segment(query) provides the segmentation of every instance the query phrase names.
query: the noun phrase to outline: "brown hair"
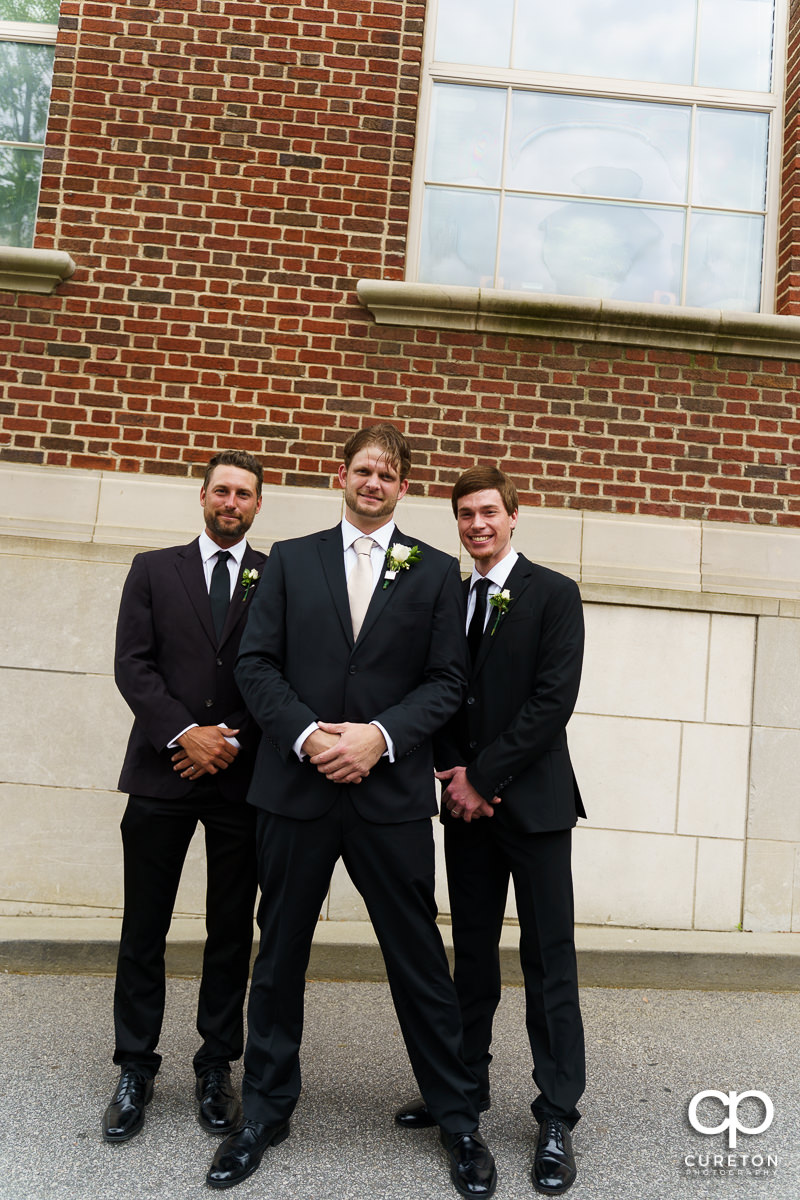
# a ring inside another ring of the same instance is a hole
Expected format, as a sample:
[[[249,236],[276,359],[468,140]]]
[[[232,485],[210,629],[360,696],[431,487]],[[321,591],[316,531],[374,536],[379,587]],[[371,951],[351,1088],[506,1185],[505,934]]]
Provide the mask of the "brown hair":
[[[496,467],[487,465],[477,465],[464,472],[456,482],[452,490],[451,501],[454,515],[458,517],[458,502],[463,497],[482,490],[493,489],[498,491],[508,514],[512,515],[519,507],[517,490],[513,481]]]
[[[348,439],[343,450],[344,467],[348,468],[357,453],[369,446],[377,446],[382,452],[389,464],[397,471],[401,481],[408,477],[411,466],[411,449],[404,435],[394,426],[387,422],[360,429]]]
[[[203,487],[207,490],[214,469],[218,466],[232,466],[252,473],[256,479],[256,487],[257,495],[261,497],[263,478],[263,468],[260,462],[249,452],[238,450],[225,450],[212,457],[207,466],[205,472]]]

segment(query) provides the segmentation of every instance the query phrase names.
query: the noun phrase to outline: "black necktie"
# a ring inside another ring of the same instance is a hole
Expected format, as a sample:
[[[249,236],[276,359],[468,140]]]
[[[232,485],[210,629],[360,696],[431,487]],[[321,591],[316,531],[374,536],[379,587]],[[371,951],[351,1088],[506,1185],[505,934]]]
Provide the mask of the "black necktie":
[[[209,595],[211,604],[212,615],[217,641],[220,641],[230,603],[230,575],[227,562],[231,556],[229,551],[221,550],[216,555],[217,560],[212,573]]]
[[[488,589],[491,582],[487,579],[482,579],[475,585],[475,606],[467,634],[468,645],[473,664],[477,656],[484,630]]]

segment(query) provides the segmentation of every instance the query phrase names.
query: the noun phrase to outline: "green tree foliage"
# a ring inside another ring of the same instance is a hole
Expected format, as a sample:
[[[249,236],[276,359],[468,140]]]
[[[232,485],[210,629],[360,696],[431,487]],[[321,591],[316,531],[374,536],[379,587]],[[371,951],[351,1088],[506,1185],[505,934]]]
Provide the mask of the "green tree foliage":
[[[0,244],[25,246],[32,245],[50,94],[54,53],[53,45],[14,41],[14,30],[6,28],[0,41]],[[0,22],[56,24],[58,19],[58,0],[0,0]]]

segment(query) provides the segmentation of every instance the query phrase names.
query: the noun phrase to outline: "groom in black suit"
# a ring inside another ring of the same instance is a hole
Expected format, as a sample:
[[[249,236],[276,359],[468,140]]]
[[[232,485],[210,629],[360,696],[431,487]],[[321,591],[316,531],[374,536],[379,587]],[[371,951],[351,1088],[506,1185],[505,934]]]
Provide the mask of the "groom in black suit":
[[[243,1090],[244,1126],[221,1145],[206,1179],[212,1187],[230,1187],[255,1172],[266,1149],[285,1139],[300,1090],[299,1056],[305,975],[313,934],[337,859],[341,856],[368,909],[382,949],[399,1023],[419,1086],[440,1131],[455,1186],[464,1196],[490,1196],[497,1182],[492,1158],[479,1134],[475,1078],[463,1064],[460,1014],[436,920],[431,816],[436,812],[431,737],[459,707],[466,681],[463,603],[456,560],[397,531],[393,516],[396,503],[407,492],[411,453],[403,436],[391,424],[363,429],[348,440],[338,475],[346,504],[345,520],[330,531],[274,545],[242,643],[236,676],[246,703],[263,731],[249,800],[257,807],[261,943],[251,986]]]
[[[455,981],[464,1024],[465,1057],[479,1080],[482,1110],[488,1108],[493,1016],[500,998],[499,943],[510,877],[514,884],[520,931],[520,955],[526,991],[526,1023],[534,1062],[533,1079],[540,1093],[531,1106],[539,1128],[532,1170],[533,1184],[542,1194],[559,1195],[572,1185],[576,1175],[570,1132],[580,1117],[576,1105],[585,1085],[584,1041],[578,994],[570,853],[572,828],[585,814],[568,753],[565,729],[577,698],[583,654],[584,632],[580,591],[571,579],[527,560],[512,548],[511,537],[519,515],[515,484],[494,467],[478,466],[462,474],[452,492],[452,504],[461,540],[474,562],[471,579],[465,583],[467,634],[472,663],[465,705],[436,740],[438,776],[446,786],[442,808],[455,957]],[[400,1111],[395,1118],[405,1128],[420,1128],[434,1121],[424,1101]]]
[[[165,1004],[165,941],[186,853],[198,821],[204,825],[207,863],[206,941],[196,1022],[203,1043],[194,1058],[199,1121],[209,1132],[226,1133],[238,1123],[241,1109],[230,1085],[230,1061],[240,1058],[243,1046],[243,1007],[249,969],[256,885],[254,813],[246,801],[258,735],[234,680],[234,664],[264,555],[251,549],[244,538],[261,506],[262,467],[252,454],[226,450],[210,460],[200,494],[206,529],[190,545],[153,551],[135,556],[121,596],[115,653],[115,681],[135,716],[119,783],[130,794],[122,822],[125,898],[114,1000],[115,1062],[121,1070],[118,1086],[102,1120],[105,1141],[123,1143],[140,1131],[162,1057],[156,1052]]]

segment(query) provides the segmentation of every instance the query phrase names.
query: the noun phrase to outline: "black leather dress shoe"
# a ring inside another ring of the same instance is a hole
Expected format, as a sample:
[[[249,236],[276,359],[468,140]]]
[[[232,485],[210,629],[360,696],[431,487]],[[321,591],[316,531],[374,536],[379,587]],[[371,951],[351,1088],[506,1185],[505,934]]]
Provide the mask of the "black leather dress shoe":
[[[464,1197],[489,1197],[494,1193],[497,1183],[496,1169],[493,1157],[479,1133],[449,1134],[442,1130],[440,1134],[440,1138],[450,1161],[451,1178],[458,1192]]]
[[[537,1191],[546,1195],[559,1195],[566,1191],[574,1182],[577,1174],[570,1130],[564,1122],[556,1118],[550,1118],[541,1122],[537,1146],[532,1167],[532,1181]]]
[[[215,1067],[198,1076],[196,1086],[196,1096],[199,1101],[198,1120],[201,1126],[209,1132],[217,1134],[227,1134],[237,1129],[241,1122],[241,1107],[231,1085],[230,1069],[222,1067]]]
[[[145,1106],[150,1103],[153,1093],[153,1079],[134,1070],[122,1068],[117,1088],[103,1116],[102,1125],[102,1134],[105,1141],[111,1143],[120,1143],[128,1140],[137,1134],[144,1124]]]
[[[428,1128],[434,1126],[436,1122],[424,1102],[419,1100],[402,1108],[395,1113],[395,1122],[403,1128],[412,1129]],[[491,1106],[491,1099],[487,1096],[480,1099],[478,1105],[478,1112],[486,1112]]]
[[[279,1125],[268,1125],[252,1121],[245,1121],[241,1128],[228,1136],[218,1149],[205,1180],[211,1187],[218,1188],[232,1187],[252,1175],[257,1169],[265,1152],[270,1146],[277,1145],[288,1137],[290,1127],[288,1121]]]

